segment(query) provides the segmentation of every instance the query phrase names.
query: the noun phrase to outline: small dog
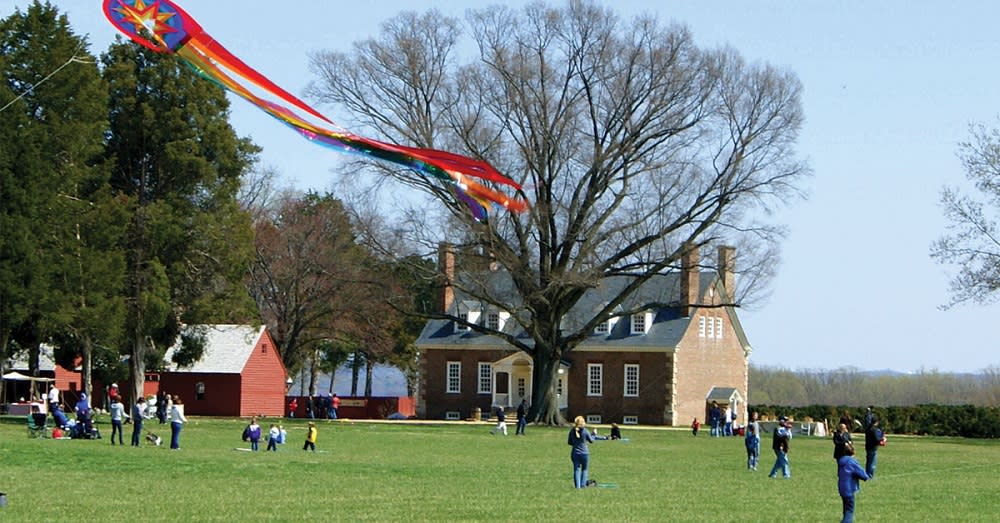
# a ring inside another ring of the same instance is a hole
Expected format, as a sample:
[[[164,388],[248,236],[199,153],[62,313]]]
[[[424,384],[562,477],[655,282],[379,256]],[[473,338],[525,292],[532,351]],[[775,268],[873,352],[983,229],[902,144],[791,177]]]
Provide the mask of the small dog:
[[[162,439],[155,434],[150,432],[144,437],[148,442],[156,446],[160,446],[162,443]]]

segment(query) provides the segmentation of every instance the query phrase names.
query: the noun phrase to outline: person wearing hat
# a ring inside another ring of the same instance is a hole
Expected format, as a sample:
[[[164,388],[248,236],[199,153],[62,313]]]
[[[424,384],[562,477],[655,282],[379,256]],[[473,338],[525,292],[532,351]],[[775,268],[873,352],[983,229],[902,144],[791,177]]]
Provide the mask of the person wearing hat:
[[[782,416],[779,419],[778,425],[773,432],[772,444],[772,448],[776,456],[776,461],[769,475],[770,479],[776,477],[778,471],[781,470],[785,478],[790,478],[790,467],[787,455],[789,451],[789,444],[792,434],[786,417]]]

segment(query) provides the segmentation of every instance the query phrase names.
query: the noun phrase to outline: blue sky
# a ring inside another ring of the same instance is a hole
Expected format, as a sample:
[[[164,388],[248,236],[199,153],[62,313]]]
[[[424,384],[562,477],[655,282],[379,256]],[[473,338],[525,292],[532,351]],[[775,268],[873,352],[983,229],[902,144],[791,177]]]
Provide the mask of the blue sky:
[[[969,123],[998,124],[1000,44],[995,25],[1000,18],[1000,3],[987,1],[943,2],[925,1],[659,1],[617,0],[612,4],[623,17],[652,12],[662,20],[687,24],[702,47],[732,46],[749,60],[766,62],[796,72],[804,86],[805,123],[798,148],[816,174],[806,185],[811,197],[776,214],[790,231],[770,300],[740,314],[753,348],[753,363],[795,369],[828,369],[851,366],[868,369],[975,371],[1000,363],[995,327],[1000,306],[962,306],[946,311],[948,269],[928,259],[929,244],[945,230],[937,198],[943,185],[965,185],[956,145],[968,137]],[[344,2],[307,2],[294,8],[277,1],[182,0],[180,5],[226,47],[290,92],[300,94],[312,77],[308,70],[308,53],[326,49],[348,50],[351,42],[379,34],[379,23],[403,10],[423,11],[432,7],[455,16],[496,1],[371,0],[360,4]],[[298,188],[323,190],[331,187],[338,155],[309,143],[240,99],[233,102],[232,125],[264,148],[262,160]],[[104,51],[116,33],[101,13],[101,0],[61,0],[51,2],[68,15],[75,32],[89,35],[94,54]],[[30,4],[25,0],[0,0],[0,17]],[[346,126],[349,120],[331,112]]]

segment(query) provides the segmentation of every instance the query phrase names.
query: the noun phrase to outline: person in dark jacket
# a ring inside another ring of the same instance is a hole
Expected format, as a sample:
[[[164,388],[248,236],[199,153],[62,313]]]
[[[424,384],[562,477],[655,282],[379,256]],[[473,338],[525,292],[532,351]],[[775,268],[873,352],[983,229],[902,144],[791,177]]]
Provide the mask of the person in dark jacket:
[[[524,435],[527,421],[526,422],[527,407],[526,400],[522,399],[517,409],[517,424],[516,428],[515,435]]]
[[[836,431],[833,435],[832,439],[834,446],[833,458],[837,460],[846,454],[846,445],[853,444],[851,435],[849,425],[844,423],[840,423]]]
[[[508,435],[507,427],[505,419],[505,409],[501,406],[497,406],[495,412],[497,419],[497,424],[491,432],[491,434],[496,434],[498,431],[503,433],[504,437]]]
[[[789,449],[789,445],[792,435],[786,417],[780,417],[778,426],[774,429],[772,443],[772,448],[776,456],[776,461],[769,475],[770,479],[776,477],[778,471],[781,470],[785,478],[790,478],[790,465],[787,456]]]
[[[879,425],[879,420],[874,418],[865,433],[865,449],[866,453],[865,466],[865,471],[870,478],[874,478],[877,465],[877,453],[878,449],[883,443],[884,434]]]

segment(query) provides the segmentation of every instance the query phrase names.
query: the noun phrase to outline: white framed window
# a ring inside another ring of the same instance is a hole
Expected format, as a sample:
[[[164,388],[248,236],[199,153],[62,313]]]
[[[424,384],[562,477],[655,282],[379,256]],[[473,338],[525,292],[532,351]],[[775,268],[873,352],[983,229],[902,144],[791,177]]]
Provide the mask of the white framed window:
[[[488,394],[492,393],[492,379],[493,375],[491,362],[480,362],[478,365],[478,394]]]
[[[460,420],[460,413],[457,411],[447,411],[446,414],[446,420],[451,420],[453,421]]]
[[[461,362],[455,361],[447,361],[446,378],[446,393],[460,393],[461,387]]]
[[[595,334],[607,334],[609,331],[609,322],[605,320],[599,323],[595,328]]]
[[[487,314],[486,325],[488,329],[495,330],[500,330],[500,316],[498,312],[490,312]]]
[[[562,397],[564,389],[564,379],[561,375],[556,381],[556,393],[558,397]]]
[[[602,423],[602,419],[601,415],[595,414],[588,414],[586,417],[586,422],[589,424],[598,424]]]
[[[639,397],[639,364],[624,364],[624,397]]]
[[[602,386],[603,364],[587,364],[587,396],[602,396]]]
[[[455,331],[465,331],[470,330],[468,326],[461,323],[456,322],[455,327]],[[458,312],[457,317],[464,321],[468,321],[469,317],[468,312]]]
[[[519,397],[524,398],[526,397],[526,378],[522,377],[518,377],[516,384],[517,393]]]
[[[709,338],[715,338],[714,329],[715,324],[713,318],[709,317],[710,318],[706,318],[706,336]]]
[[[715,318],[716,332],[716,336],[719,340],[723,338],[723,320],[720,318]]]
[[[640,313],[631,315],[631,334],[644,334],[646,331],[646,317],[645,313]]]
[[[706,337],[706,318],[702,316],[703,317],[699,317],[698,326],[698,336],[702,338]]]
[[[638,423],[638,416],[632,415],[625,415],[627,416],[623,416],[623,424],[628,425],[637,425]]]

